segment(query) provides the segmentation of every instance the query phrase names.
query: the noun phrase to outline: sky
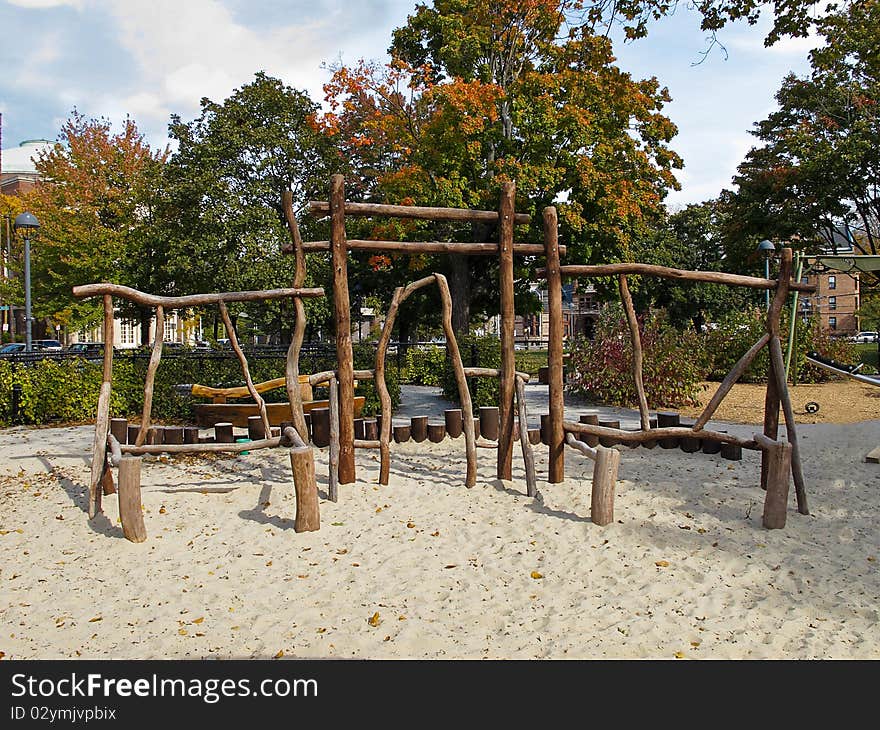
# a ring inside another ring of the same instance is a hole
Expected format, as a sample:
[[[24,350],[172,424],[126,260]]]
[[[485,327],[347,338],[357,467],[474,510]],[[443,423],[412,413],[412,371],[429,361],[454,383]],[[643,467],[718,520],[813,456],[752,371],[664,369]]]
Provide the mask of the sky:
[[[3,150],[29,139],[54,139],[74,108],[88,118],[106,118],[117,126],[129,115],[152,146],[165,148],[170,114],[178,114],[185,123],[197,117],[203,96],[218,103],[262,70],[295,88],[307,91],[316,102],[323,100],[322,84],[330,78],[324,64],[336,62],[353,63],[362,58],[385,62],[392,29],[404,25],[417,0],[309,0],[0,0],[0,107]],[[756,140],[748,133],[754,124],[776,108],[774,95],[786,73],[807,74],[810,39],[787,40],[767,50],[762,43],[769,22],[753,27],[738,23],[718,34],[727,54],[716,48],[703,58],[707,44],[697,15],[681,6],[674,16],[654,23],[647,39],[615,47],[619,66],[639,78],[654,76],[670,90],[673,101],[663,110],[680,129],[671,146],[684,158],[685,166],[677,175],[683,190],[671,192],[667,200],[672,209],[713,198],[730,185],[737,167]]]

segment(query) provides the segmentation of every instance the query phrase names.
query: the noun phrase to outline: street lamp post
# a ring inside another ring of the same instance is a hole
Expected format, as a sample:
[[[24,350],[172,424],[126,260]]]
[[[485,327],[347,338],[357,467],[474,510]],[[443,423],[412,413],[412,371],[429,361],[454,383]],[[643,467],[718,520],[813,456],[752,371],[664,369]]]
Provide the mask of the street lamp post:
[[[757,251],[764,255],[765,269],[765,278],[769,280],[769,261],[776,249],[776,247],[771,241],[764,239],[758,244]],[[770,292],[768,288],[765,292],[766,309],[769,310],[770,302]]]
[[[31,288],[30,257],[30,240],[31,232],[36,233],[41,225],[34,215],[28,212],[23,212],[15,218],[14,227],[15,231],[23,230],[24,248],[25,305],[25,327],[26,337],[25,352],[31,352],[32,346]]]

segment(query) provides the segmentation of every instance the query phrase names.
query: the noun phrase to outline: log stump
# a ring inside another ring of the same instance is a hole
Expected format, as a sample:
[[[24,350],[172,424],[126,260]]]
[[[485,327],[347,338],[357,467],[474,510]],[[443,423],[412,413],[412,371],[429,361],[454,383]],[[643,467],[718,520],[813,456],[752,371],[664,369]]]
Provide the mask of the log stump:
[[[497,441],[499,437],[499,408],[495,406],[479,407],[481,436],[484,438],[491,441]]]
[[[781,529],[785,527],[791,470],[792,443],[780,442],[771,448],[764,450],[768,457],[767,485],[762,522],[763,526],[768,529]]]
[[[597,453],[593,473],[593,481],[591,499],[591,521],[601,527],[614,521],[614,499],[620,459],[620,452],[612,448],[607,448],[600,445],[597,449]]]
[[[540,419],[540,442],[545,445],[549,445],[550,429],[550,414],[541,414]]]
[[[439,422],[427,423],[427,433],[429,441],[433,443],[438,443],[442,442],[446,435],[446,430],[445,423]]]
[[[742,447],[736,444],[724,443],[721,447],[720,451],[722,458],[730,460],[738,461],[742,459]]]
[[[170,426],[164,429],[164,443],[169,444],[184,444],[184,431],[183,427]]]
[[[541,443],[541,436],[542,432],[540,428],[529,428],[528,433],[529,443],[532,445],[536,445]]]
[[[215,438],[215,443],[233,443],[234,439],[233,424],[229,422],[223,422],[214,424]]]
[[[393,436],[395,443],[404,443],[410,440],[411,436],[411,428],[409,424],[399,424],[393,426]]]
[[[117,440],[121,444],[127,443],[128,433],[128,423],[127,419],[121,418],[112,418],[110,421],[110,432]]]
[[[446,433],[453,439],[460,437],[463,431],[463,418],[461,408],[457,409],[450,409],[444,410],[444,417]]]
[[[616,419],[606,418],[607,419],[599,418],[598,426],[607,428],[620,429],[620,421]],[[620,441],[614,436],[600,436],[599,441],[600,445],[609,448]]]
[[[657,427],[662,428],[675,427],[680,425],[680,414],[677,412],[657,412]],[[671,449],[678,448],[680,440],[676,437],[661,438],[657,441],[661,449]]]
[[[328,406],[323,408],[316,408],[311,410],[312,430],[312,441],[315,446],[321,448],[329,446],[330,442],[330,410]]]
[[[141,469],[142,457],[128,455],[124,455],[119,464],[119,510],[123,533],[126,539],[138,543],[146,540],[147,535],[144,523],[141,496]]]
[[[583,424],[598,426],[599,424],[599,418],[598,413],[590,413],[588,414],[582,414],[579,418],[579,422]],[[595,435],[583,433],[581,433],[576,436],[581,442],[585,443],[589,446],[594,447],[599,444],[599,437]]]
[[[422,442],[428,438],[428,416],[415,416],[411,418],[411,436],[414,441],[418,443]]]
[[[366,418],[364,421],[364,431],[366,440],[378,440],[379,436],[378,423],[376,418]]]
[[[136,424],[128,424],[127,429],[127,444],[135,444],[137,438],[140,431],[140,425]]]
[[[199,428],[194,426],[188,426],[183,428],[184,434],[184,444],[195,444],[200,443]]]
[[[354,419],[354,438],[358,440],[365,440],[365,435],[364,418],[359,417]]]
[[[164,443],[164,436],[165,426],[152,426],[149,430],[147,439],[147,443],[153,445],[160,445]]]
[[[260,415],[253,415],[247,417],[247,424],[248,436],[252,441],[261,440],[268,437],[265,431],[265,428]]]

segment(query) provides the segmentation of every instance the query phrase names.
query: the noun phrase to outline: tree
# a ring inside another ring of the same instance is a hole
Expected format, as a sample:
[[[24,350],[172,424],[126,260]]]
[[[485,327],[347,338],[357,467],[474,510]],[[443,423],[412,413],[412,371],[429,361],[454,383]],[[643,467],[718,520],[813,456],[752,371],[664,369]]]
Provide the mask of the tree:
[[[593,34],[587,24],[565,29],[566,14],[573,4],[535,0],[508,3],[497,0],[439,0],[430,8],[420,4],[406,26],[393,32],[392,63],[384,69],[368,64],[338,68],[326,90],[331,108],[323,123],[359,176],[367,180],[361,192],[378,200],[459,207],[496,208],[501,182],[516,180],[519,209],[533,213],[530,237],[540,241],[542,207],[555,203],[559,209],[562,239],[569,247],[568,261],[627,259],[632,245],[662,213],[666,189],[678,186],[672,172],[682,162],[667,145],[677,130],[660,112],[669,97],[655,79],[637,81],[614,66],[610,40]],[[465,331],[473,315],[498,310],[493,260],[451,257],[445,262],[453,291],[455,329]],[[469,231],[445,225],[421,232],[434,238],[493,240],[494,228],[474,225]],[[528,271],[521,268],[519,283],[525,296]],[[535,307],[530,297],[520,296],[517,301]]]
[[[880,2],[865,0],[819,21],[819,29],[827,39],[824,46],[811,53],[812,72],[809,79],[788,75],[776,96],[780,109],[757,124],[753,133],[763,144],[749,152],[734,181],[739,190],[725,193],[731,225],[727,233],[730,253],[744,260],[758,237],[773,237],[791,241],[813,254],[830,247],[837,227],[850,228],[855,246],[863,253],[877,254],[880,241],[880,127],[880,63],[877,56],[877,33],[880,28]]]
[[[32,256],[33,310],[34,318],[50,318],[55,324],[71,328],[93,324],[99,317],[100,301],[74,299],[71,290],[75,285],[97,282],[112,282],[162,294],[169,284],[164,271],[164,256],[155,248],[158,242],[153,231],[154,193],[168,151],[152,151],[132,119],[126,118],[119,133],[114,133],[108,119],[88,119],[75,110],[63,126],[57,143],[34,163],[40,178],[38,184],[24,195],[24,205],[35,214],[41,225]],[[135,311],[120,301],[123,312]]]
[[[289,241],[282,205],[282,192],[291,189],[296,209],[325,189],[334,164],[331,147],[316,125],[317,105],[306,95],[259,71],[252,82],[242,86],[221,103],[202,98],[200,116],[187,124],[174,114],[168,131],[178,146],[167,167],[163,214],[174,256],[171,262],[178,292],[247,290],[288,286],[292,280],[293,258],[281,254],[281,247]],[[279,333],[283,330],[282,318],[287,302],[248,305],[248,315],[266,329]],[[328,310],[324,300],[306,300],[310,318],[326,317]],[[325,265],[311,269],[312,280],[321,285],[328,272]]]

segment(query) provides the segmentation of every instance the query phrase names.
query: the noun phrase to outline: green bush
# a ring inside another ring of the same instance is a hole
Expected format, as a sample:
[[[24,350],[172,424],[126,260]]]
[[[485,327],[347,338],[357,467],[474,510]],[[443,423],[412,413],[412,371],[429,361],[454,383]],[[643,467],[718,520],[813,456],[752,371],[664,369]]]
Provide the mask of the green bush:
[[[55,360],[47,358],[29,365],[0,360],[0,426],[13,423],[13,385],[21,386],[18,419],[21,423],[43,425],[55,423],[92,422],[95,417],[102,378],[102,363],[76,359]],[[234,357],[195,357],[174,354],[163,358],[156,373],[153,394],[152,416],[156,421],[194,423],[193,405],[201,401],[181,392],[174,386],[195,383],[217,387],[244,386],[245,382],[238,360]],[[142,411],[148,357],[119,353],[114,358],[110,416],[130,418],[138,416]],[[249,357],[249,370],[254,383],[284,376],[285,357],[273,357]],[[356,394],[365,396],[364,415],[379,412],[379,398],[372,380],[359,380]],[[374,367],[374,349],[366,345],[354,347],[355,369],[370,369]],[[301,372],[314,372],[336,368],[333,356],[308,358],[302,365]],[[399,384],[394,370],[385,375],[393,406],[399,402]],[[287,400],[285,387],[262,394],[269,403]]]
[[[533,350],[521,351],[515,351],[515,366],[517,371],[527,373],[532,376],[538,376],[539,368],[548,366],[548,350]]]
[[[495,336],[480,336],[469,334],[458,337],[458,343],[464,367],[501,368],[501,351],[500,340]],[[497,406],[500,398],[500,386],[498,378],[478,377],[480,378],[467,378],[475,414],[479,407]],[[454,402],[459,402],[457,382],[452,368],[448,361],[445,361],[442,373],[441,385],[443,397]]]
[[[619,305],[611,305],[603,308],[597,323],[593,341],[578,338],[570,349],[567,370],[567,388],[594,402],[619,406],[634,406],[639,403],[632,371],[632,346],[628,323]],[[678,407],[698,404],[699,383],[706,375],[706,365],[701,355],[700,336],[691,330],[680,331],[669,324],[665,310],[651,310],[647,315],[639,318],[639,324],[643,356],[643,380],[646,398],[650,408]]]
[[[405,372],[401,374],[402,379],[412,384],[431,386],[440,386],[444,367],[446,362],[446,348],[441,346],[416,346],[407,348],[405,359]]]

